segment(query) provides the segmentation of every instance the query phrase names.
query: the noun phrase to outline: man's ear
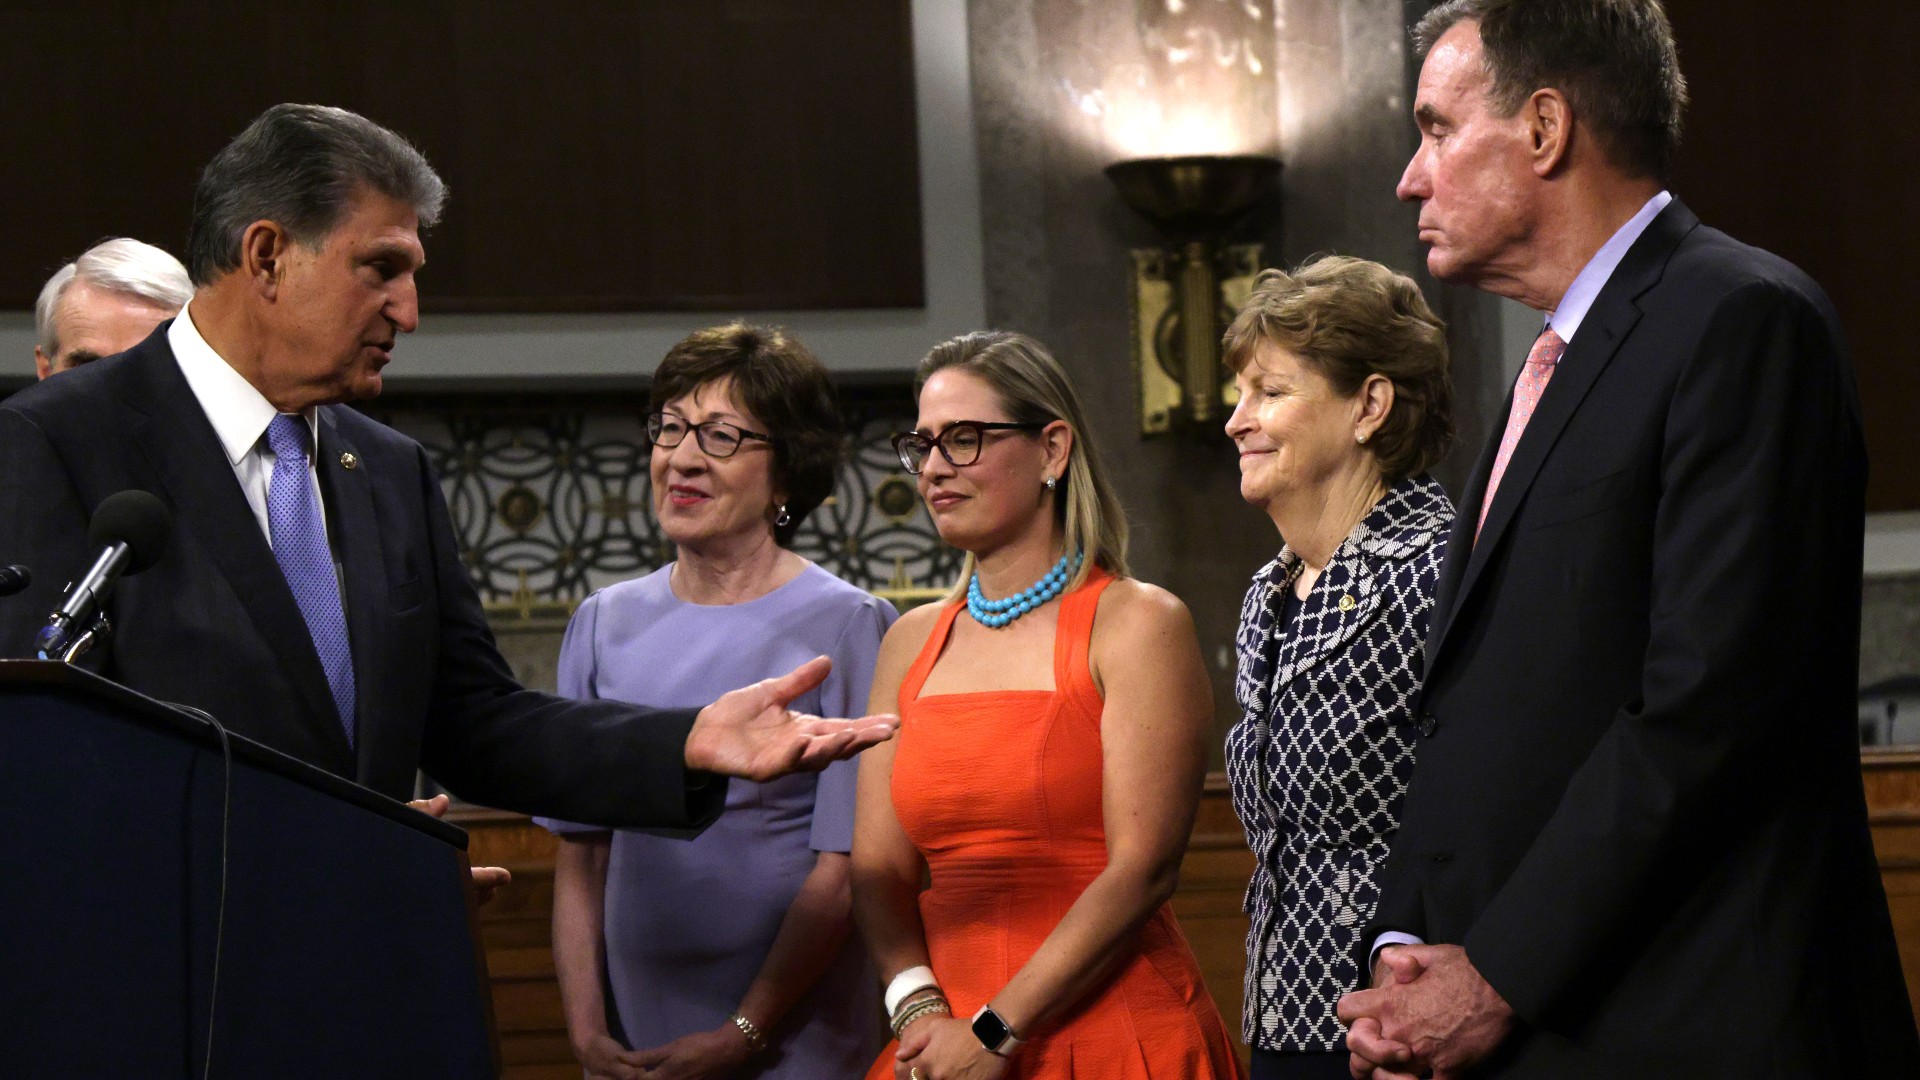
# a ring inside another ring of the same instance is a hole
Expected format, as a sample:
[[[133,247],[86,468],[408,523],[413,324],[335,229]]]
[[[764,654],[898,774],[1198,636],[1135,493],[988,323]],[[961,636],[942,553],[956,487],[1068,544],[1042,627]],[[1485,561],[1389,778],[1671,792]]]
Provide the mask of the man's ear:
[[[291,246],[291,239],[284,228],[272,220],[262,219],[248,226],[242,236],[239,269],[257,292],[265,299],[272,300],[277,298],[277,290],[285,270],[285,261]]]
[[[52,366],[52,358],[48,357],[38,345],[34,351],[37,378],[43,380],[53,373]]]
[[[1553,88],[1545,88],[1535,92],[1523,106],[1531,145],[1531,166],[1536,175],[1543,178],[1551,175],[1563,166],[1571,150],[1574,117],[1569,103],[1562,92]]]

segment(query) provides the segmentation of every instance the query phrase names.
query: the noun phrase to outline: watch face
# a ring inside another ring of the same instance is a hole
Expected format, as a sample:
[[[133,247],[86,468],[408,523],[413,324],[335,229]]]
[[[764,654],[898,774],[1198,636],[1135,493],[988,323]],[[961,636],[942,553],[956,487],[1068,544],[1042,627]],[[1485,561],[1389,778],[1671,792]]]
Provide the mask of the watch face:
[[[985,1009],[972,1021],[972,1030],[976,1036],[988,1050],[997,1054],[1001,1052],[1002,1046],[1013,1034],[1010,1028],[990,1009]]]

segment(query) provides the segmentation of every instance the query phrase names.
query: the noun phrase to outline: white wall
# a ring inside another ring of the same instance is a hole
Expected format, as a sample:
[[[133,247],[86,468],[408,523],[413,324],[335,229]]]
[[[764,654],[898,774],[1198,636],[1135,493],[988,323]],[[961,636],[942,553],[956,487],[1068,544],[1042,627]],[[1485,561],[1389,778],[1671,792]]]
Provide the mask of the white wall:
[[[429,389],[448,382],[630,378],[649,372],[669,347],[691,330],[738,316],[790,326],[834,371],[908,371],[936,342],[985,324],[977,159],[971,105],[966,12],[963,0],[912,0],[926,304],[923,309],[778,312],[698,312],[580,315],[433,315],[430,290],[421,330],[398,345],[386,382],[395,389]],[[31,313],[0,312],[0,362],[11,375],[31,376],[33,341]]]

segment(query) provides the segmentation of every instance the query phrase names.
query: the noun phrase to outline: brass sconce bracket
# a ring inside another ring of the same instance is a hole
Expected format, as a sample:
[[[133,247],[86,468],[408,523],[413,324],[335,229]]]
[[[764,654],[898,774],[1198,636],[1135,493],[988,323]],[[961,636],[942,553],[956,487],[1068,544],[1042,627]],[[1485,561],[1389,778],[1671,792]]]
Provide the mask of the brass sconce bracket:
[[[1203,438],[1217,436],[1232,406],[1231,381],[1218,362],[1221,332],[1247,298],[1261,263],[1262,245],[1226,243],[1227,231],[1275,188],[1281,164],[1271,157],[1243,155],[1146,158],[1117,162],[1104,170],[1128,205],[1155,224],[1168,239],[1165,247],[1134,250],[1130,301],[1134,363],[1139,389],[1143,437],[1179,430]]]
[[[1233,244],[1215,253],[1196,241],[1183,251],[1141,247],[1131,251],[1133,271],[1129,294],[1133,364],[1139,393],[1141,435],[1161,435],[1179,428],[1203,429],[1221,426],[1238,399],[1230,376],[1218,362],[1218,332],[1246,301],[1263,260],[1261,243]],[[1188,303],[1201,304],[1208,295],[1214,296],[1214,316],[1204,323],[1182,317]]]

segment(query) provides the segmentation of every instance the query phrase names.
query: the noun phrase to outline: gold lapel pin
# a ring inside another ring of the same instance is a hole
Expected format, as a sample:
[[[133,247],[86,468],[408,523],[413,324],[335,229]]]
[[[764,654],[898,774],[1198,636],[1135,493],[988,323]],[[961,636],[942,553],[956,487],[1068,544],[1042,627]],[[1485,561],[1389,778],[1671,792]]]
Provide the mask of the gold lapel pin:
[[[1348,612],[1354,609],[1357,605],[1355,598],[1350,594],[1343,594],[1338,601],[1339,610],[1343,612]]]
[[[351,470],[357,468],[359,461],[356,455],[350,452],[343,452],[340,456],[339,460],[341,465],[344,469]]]

